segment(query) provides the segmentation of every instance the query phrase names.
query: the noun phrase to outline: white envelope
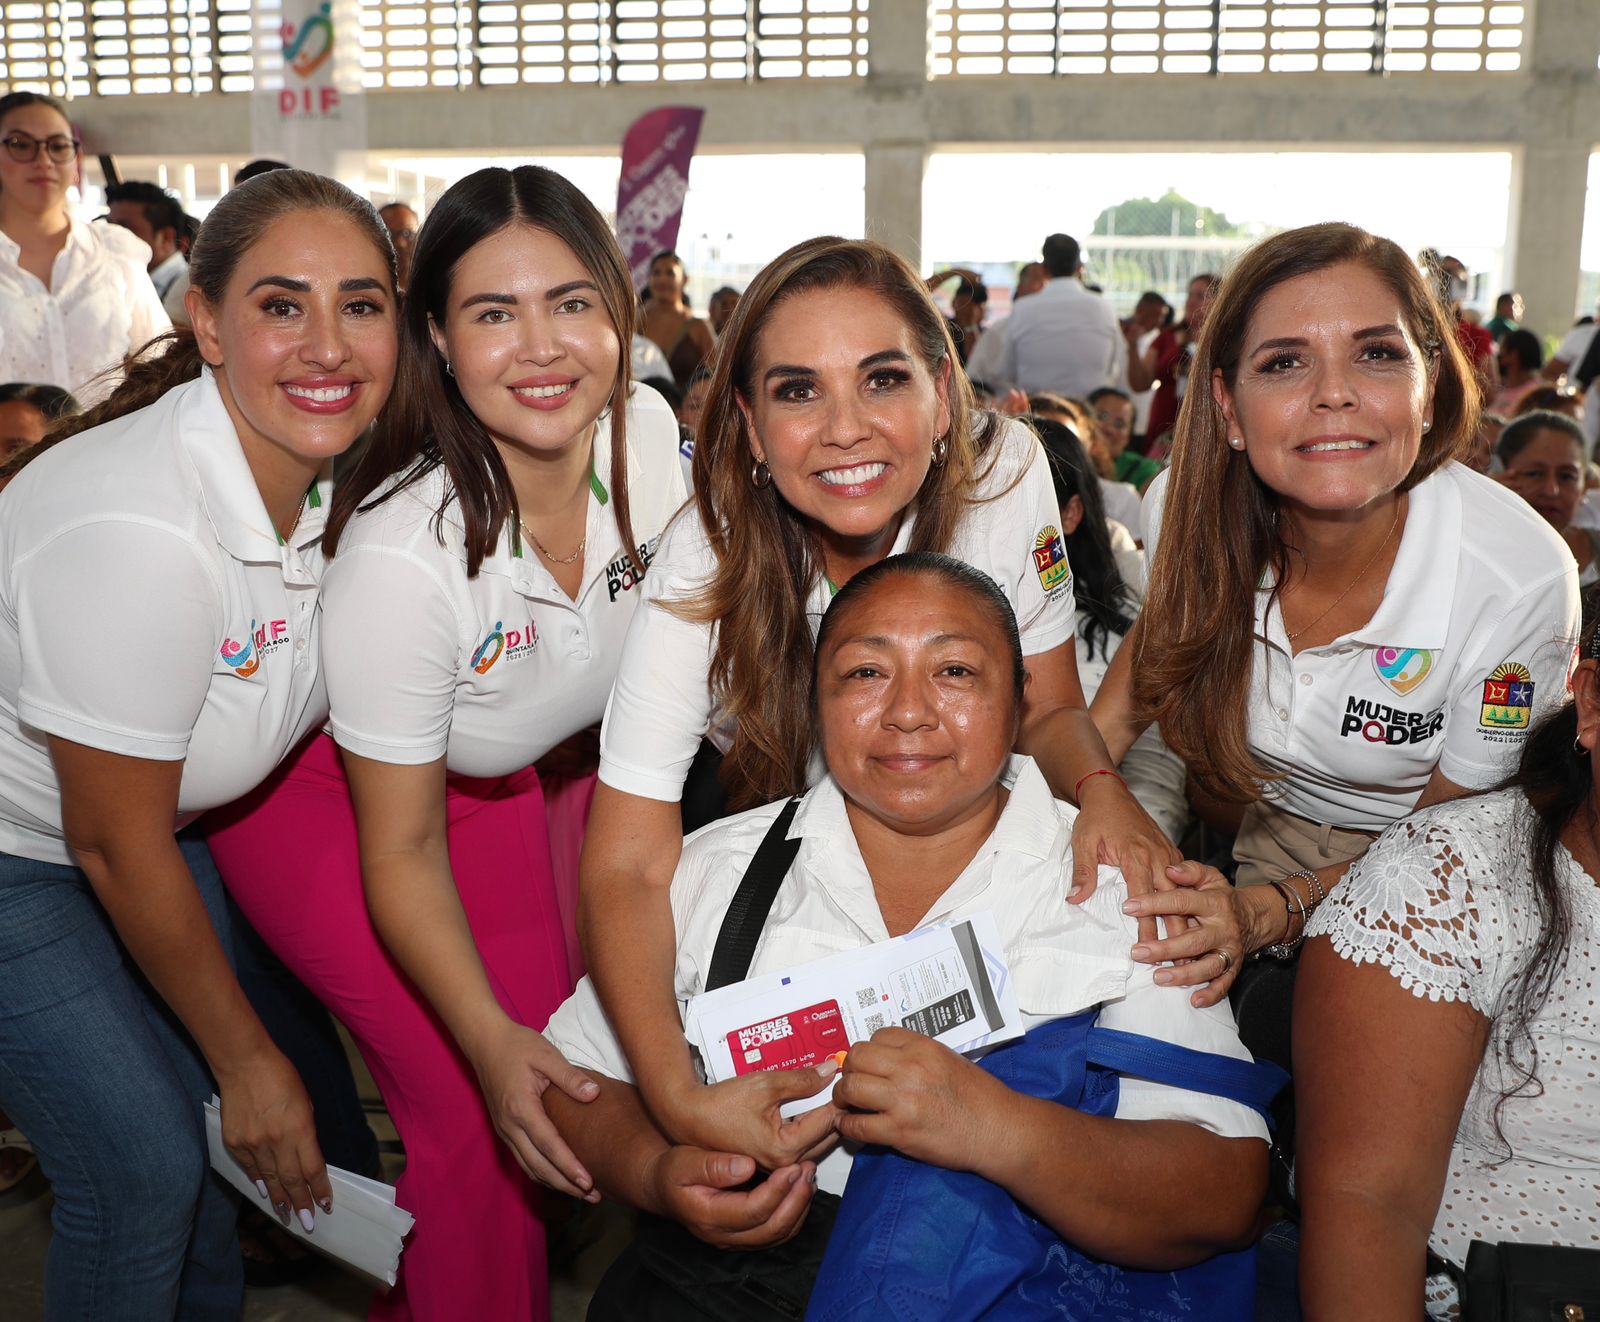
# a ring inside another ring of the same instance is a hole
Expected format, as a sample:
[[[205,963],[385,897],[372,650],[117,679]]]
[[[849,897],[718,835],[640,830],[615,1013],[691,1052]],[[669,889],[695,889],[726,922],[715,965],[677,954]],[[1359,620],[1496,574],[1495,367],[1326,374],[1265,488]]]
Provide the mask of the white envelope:
[[[285,1231],[303,1244],[382,1283],[394,1285],[404,1238],[414,1224],[413,1216],[396,1205],[393,1187],[335,1167],[329,1167],[333,1212],[315,1209],[314,1230],[308,1233],[292,1213]],[[271,1208],[248,1175],[222,1142],[219,1103],[215,1097],[205,1108],[210,1165],[255,1206]]]

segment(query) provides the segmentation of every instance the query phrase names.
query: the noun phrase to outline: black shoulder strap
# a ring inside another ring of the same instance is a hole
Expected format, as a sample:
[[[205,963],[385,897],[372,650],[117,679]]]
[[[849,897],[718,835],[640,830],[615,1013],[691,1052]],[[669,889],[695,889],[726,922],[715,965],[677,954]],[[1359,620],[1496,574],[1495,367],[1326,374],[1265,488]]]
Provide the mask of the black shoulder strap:
[[[1600,328],[1591,338],[1583,357],[1575,367],[1569,369],[1569,375],[1585,392],[1590,388],[1596,377],[1600,375]]]
[[[708,991],[743,980],[747,975],[759,939],[779,889],[800,847],[800,841],[787,839],[787,834],[800,802],[798,796],[789,801],[772,824],[753,857],[729,906],[717,938],[705,987]]]

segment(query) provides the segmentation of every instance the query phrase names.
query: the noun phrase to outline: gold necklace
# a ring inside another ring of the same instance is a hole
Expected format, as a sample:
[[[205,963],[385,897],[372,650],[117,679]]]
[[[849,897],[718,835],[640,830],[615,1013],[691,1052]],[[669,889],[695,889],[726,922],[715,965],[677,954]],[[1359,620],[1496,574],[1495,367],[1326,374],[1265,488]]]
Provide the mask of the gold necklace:
[[[1394,517],[1385,537],[1361,571],[1349,584],[1343,592],[1325,610],[1309,623],[1294,631],[1289,631],[1285,622],[1286,636],[1291,643],[1321,622],[1342,602],[1370,570],[1386,547],[1397,525],[1400,511],[1400,502],[1397,497]]]
[[[529,539],[545,558],[555,564],[568,565],[575,563],[585,551],[587,538],[586,533],[576,549],[570,556],[563,558],[554,556],[540,541],[523,520],[519,516],[518,523],[523,533]]]

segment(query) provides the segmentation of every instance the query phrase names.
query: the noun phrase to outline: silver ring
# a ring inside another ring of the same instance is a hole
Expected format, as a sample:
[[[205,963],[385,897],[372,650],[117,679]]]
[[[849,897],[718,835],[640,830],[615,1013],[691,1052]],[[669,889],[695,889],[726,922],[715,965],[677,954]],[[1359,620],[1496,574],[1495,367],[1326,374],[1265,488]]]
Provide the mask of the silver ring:
[[[1225,973],[1229,971],[1233,964],[1233,958],[1230,952],[1224,948],[1216,948],[1213,953],[1221,959],[1222,963],[1222,972]]]

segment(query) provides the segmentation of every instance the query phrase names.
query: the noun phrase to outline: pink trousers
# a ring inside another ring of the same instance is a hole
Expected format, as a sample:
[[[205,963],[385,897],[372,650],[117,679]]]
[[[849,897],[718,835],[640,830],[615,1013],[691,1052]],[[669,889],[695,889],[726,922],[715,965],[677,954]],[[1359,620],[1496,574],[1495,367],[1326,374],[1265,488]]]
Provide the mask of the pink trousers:
[[[333,739],[319,734],[251,796],[217,816],[209,839],[219,870],[247,917],[287,966],[346,1025],[372,1073],[407,1152],[396,1200],[417,1218],[403,1252],[397,1288],[376,1298],[369,1317],[382,1320],[545,1322],[550,1316],[545,1240],[538,1192],[493,1129],[472,1070],[426,1002],[390,958],[370,923],[361,881],[357,834],[349,790]],[[541,1030],[573,985],[550,859],[545,810],[538,776],[531,770],[499,780],[450,779],[448,793],[449,852],[457,888],[495,995],[513,1020]]]

